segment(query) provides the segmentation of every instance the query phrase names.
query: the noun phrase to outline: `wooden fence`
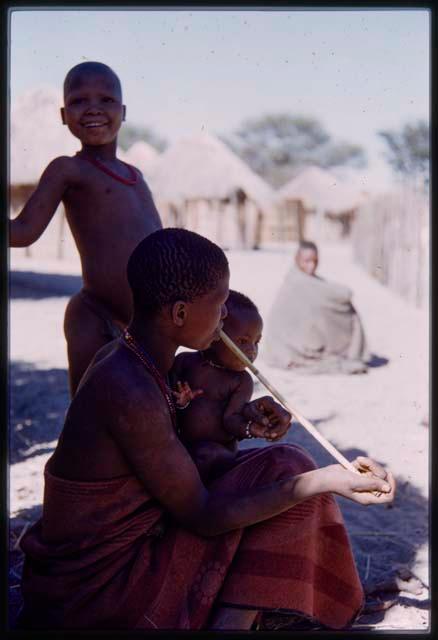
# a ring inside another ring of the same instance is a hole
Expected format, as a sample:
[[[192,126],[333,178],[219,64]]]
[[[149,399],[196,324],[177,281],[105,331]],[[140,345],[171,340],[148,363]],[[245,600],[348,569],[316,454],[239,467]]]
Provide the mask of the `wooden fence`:
[[[401,187],[399,190],[373,198],[361,206],[357,212],[352,231],[352,239],[354,254],[357,262],[365,268],[367,272],[389,288],[399,294],[410,303],[418,307],[427,307],[429,300],[429,199],[425,193],[408,187]]]

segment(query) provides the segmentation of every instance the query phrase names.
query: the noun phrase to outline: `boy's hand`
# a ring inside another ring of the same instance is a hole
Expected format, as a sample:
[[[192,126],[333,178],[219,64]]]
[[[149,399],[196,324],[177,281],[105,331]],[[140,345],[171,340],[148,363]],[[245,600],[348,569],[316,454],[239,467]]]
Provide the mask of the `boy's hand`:
[[[270,396],[264,396],[246,404],[243,410],[243,414],[246,420],[252,420],[251,429],[251,434],[255,437],[260,437],[265,438],[270,441],[274,441],[279,439],[287,432],[290,427],[292,418],[291,414],[286,410]]]
[[[175,398],[175,401],[178,408],[184,408],[195,398],[204,393],[202,389],[193,390],[192,391],[187,381],[183,382],[179,381],[176,384],[177,390],[172,392]]]

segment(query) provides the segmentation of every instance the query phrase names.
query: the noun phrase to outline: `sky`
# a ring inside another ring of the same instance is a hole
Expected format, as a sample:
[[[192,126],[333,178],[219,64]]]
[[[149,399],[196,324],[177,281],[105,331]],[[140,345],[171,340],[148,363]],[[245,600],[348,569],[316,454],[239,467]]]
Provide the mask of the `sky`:
[[[23,92],[46,84],[61,89],[66,72],[74,65],[86,60],[97,60],[110,65],[121,78],[128,123],[149,126],[170,142],[186,135],[202,131],[225,135],[230,133],[245,120],[271,113],[286,113],[317,118],[334,140],[362,145],[367,153],[369,174],[378,182],[387,182],[392,175],[382,155],[386,146],[375,133],[383,129],[398,129],[408,122],[429,118],[430,82],[430,15],[426,9],[358,10],[235,10],[191,9],[153,10],[149,8],[129,10],[119,10],[14,10],[10,16],[10,92],[11,104]]]

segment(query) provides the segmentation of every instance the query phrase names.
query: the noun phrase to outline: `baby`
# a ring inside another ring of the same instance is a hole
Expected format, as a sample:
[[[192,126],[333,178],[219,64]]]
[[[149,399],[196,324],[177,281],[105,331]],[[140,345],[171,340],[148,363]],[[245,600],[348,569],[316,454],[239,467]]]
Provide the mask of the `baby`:
[[[216,341],[206,351],[182,352],[176,358],[170,373],[178,410],[178,424],[182,439],[196,463],[202,479],[210,479],[219,472],[225,470],[230,462],[234,460],[238,449],[238,440],[257,437],[276,440],[275,417],[267,416],[264,424],[254,422],[245,417],[245,405],[250,401],[253,391],[253,381],[245,366],[222,341]],[[231,289],[226,304],[228,314],[224,320],[224,331],[252,362],[256,359],[263,328],[262,319],[255,304],[246,296]]]

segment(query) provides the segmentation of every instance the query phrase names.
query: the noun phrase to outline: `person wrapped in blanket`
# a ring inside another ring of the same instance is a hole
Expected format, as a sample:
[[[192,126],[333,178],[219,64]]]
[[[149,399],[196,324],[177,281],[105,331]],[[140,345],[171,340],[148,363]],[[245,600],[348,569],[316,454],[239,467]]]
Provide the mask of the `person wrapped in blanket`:
[[[368,349],[364,330],[359,315],[352,302],[352,291],[344,285],[323,279],[316,274],[319,258],[317,246],[312,241],[303,240],[299,244],[295,257],[295,263],[288,271],[273,303],[267,321],[267,327],[263,348],[263,359],[271,366],[311,374],[362,374],[368,371],[368,363],[372,358]]]
[[[364,505],[391,503],[396,485],[390,472],[365,457],[353,462],[364,474],[351,473],[337,464],[318,469],[303,448],[277,443],[236,453],[233,463],[206,485],[179,435],[168,377],[178,346],[205,352],[218,337],[225,317],[229,286],[229,266],[223,250],[205,238],[182,228],[155,231],[140,242],[128,260],[127,273],[134,300],[133,318],[121,337],[100,349],[81,380],[68,411],[56,449],[46,464],[42,517],[22,536],[21,547],[25,555],[22,579],[23,606],[17,627],[34,630],[212,630],[250,629],[259,611],[297,612],[330,628],[343,628],[356,618],[365,599],[342,517],[332,492]],[[241,411],[247,421],[260,425],[267,416],[279,438],[289,430],[292,416],[268,396],[246,404]],[[379,498],[371,491],[382,491]]]

